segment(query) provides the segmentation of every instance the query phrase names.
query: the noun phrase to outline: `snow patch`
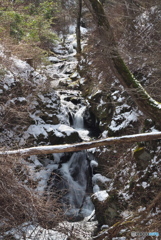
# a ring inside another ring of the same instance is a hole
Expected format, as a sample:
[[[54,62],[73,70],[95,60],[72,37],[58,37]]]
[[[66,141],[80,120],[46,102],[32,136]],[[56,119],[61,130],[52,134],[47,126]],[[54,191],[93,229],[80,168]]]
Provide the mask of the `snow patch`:
[[[106,190],[102,190],[104,191],[99,191],[94,193],[92,196],[98,200],[98,201],[103,202],[109,197],[109,195]]]

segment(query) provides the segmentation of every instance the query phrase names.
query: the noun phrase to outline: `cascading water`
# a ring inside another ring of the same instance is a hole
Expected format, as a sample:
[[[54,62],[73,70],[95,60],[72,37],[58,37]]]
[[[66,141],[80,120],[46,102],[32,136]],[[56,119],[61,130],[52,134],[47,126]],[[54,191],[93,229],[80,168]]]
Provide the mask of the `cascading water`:
[[[55,192],[55,191],[59,192],[59,196],[61,197],[62,203],[69,219],[72,218],[72,220],[79,220],[91,214],[94,208],[94,207],[91,201],[90,196],[92,193],[92,170],[90,165],[90,161],[89,154],[85,151],[80,152],[76,152],[67,154],[53,154],[54,158],[54,162],[55,166],[53,171],[48,182],[48,192]],[[87,104],[85,100],[81,97],[81,92],[78,90],[63,89],[61,88],[56,90],[57,95],[60,97],[60,107],[63,114],[62,122],[67,125],[74,129],[78,134],[80,138],[78,140],[86,141],[90,139],[89,135],[89,131],[84,127],[84,115],[87,109]],[[61,80],[68,82],[69,79],[72,72],[70,68],[71,64],[77,64],[77,60],[72,56],[68,56],[70,60],[62,62],[62,60],[54,65],[56,68],[56,74],[61,77],[60,79],[52,82],[54,87],[58,87],[59,83]],[[76,69],[74,66],[74,71]]]
[[[60,193],[63,205],[66,213],[69,219],[78,220],[90,215],[94,208],[94,207],[91,201],[90,196],[92,193],[92,170],[90,164],[90,160],[88,156],[89,155],[85,150],[80,152],[75,152],[71,154],[54,154],[54,163],[58,164],[56,170],[52,173],[52,177],[48,183],[49,187],[48,190],[51,191],[55,189]],[[73,104],[69,99],[73,97],[72,93],[69,90],[66,96],[67,92],[61,92],[60,96],[62,107],[64,108],[64,112],[66,116],[70,114],[71,118],[70,125],[77,131],[80,136],[82,140],[89,140],[88,135],[89,131],[84,129],[84,113],[86,109],[85,105],[81,103],[81,101],[77,96],[77,101],[79,101],[79,104]]]
[[[54,174],[52,178],[49,183],[49,190],[54,189],[58,189],[62,196],[62,202],[67,215],[70,219],[79,220],[91,214],[94,208],[92,203],[90,199],[90,196],[92,192],[92,186],[91,181],[92,173],[89,160],[88,155],[86,151],[79,152],[75,152],[70,156],[65,156],[66,162],[63,162],[64,160],[61,155],[55,154],[56,159],[57,163],[59,157],[59,165],[57,170],[54,170]]]
[[[73,128],[75,128],[82,139],[83,140],[89,141],[87,140],[91,139],[89,137],[89,132],[88,130],[84,128],[84,118],[83,116],[86,109],[86,106],[81,106],[74,115],[73,118]]]
[[[83,113],[85,112],[86,106],[82,106],[75,114],[73,120],[73,127],[76,129],[84,129],[84,122]]]

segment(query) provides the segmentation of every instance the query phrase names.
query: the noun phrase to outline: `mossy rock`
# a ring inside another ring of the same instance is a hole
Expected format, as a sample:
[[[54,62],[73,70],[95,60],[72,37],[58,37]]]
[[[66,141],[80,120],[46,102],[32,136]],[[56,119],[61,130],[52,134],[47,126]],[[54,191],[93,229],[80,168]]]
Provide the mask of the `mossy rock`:
[[[70,78],[72,81],[76,81],[79,77],[79,75],[77,71],[73,72],[70,76]]]
[[[144,147],[139,147],[135,149],[133,153],[134,158],[135,158],[137,170],[143,170],[147,168],[149,164],[152,157],[148,150]]]
[[[80,86],[79,80],[75,81],[69,84],[68,87],[70,89],[79,90]]]

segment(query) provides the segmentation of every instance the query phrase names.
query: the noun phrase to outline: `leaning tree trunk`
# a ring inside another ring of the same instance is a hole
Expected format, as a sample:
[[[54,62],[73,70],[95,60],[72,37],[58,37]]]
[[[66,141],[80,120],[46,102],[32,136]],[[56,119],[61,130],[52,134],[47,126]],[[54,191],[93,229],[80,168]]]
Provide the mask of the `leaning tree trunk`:
[[[133,75],[130,71],[122,58],[119,53],[116,42],[115,41],[113,32],[107,17],[104,11],[102,4],[97,0],[84,0],[85,3],[91,12],[96,23],[100,34],[101,39],[103,39],[106,44],[107,53],[107,66],[111,65],[110,66],[117,77],[121,83],[132,97],[133,99],[136,103],[141,111],[155,121],[158,126],[160,126],[161,122],[161,103],[159,103],[152,98],[145,90],[139,82]]]
[[[82,8],[82,0],[78,0],[78,6],[77,21],[76,31],[77,45],[77,52],[78,54],[81,53],[81,29],[80,31],[81,23]]]

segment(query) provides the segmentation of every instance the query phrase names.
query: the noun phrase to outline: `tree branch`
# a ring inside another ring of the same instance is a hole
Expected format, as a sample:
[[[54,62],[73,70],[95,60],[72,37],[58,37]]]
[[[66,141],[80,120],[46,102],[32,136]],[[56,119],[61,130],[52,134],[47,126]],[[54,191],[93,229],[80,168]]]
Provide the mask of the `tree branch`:
[[[149,95],[144,88],[140,83],[134,76],[130,71],[128,67],[119,53],[119,51],[115,39],[112,28],[101,3],[97,0],[84,0],[84,1],[86,5],[89,9],[93,16],[93,18],[97,25],[98,30],[99,28],[100,39],[106,43],[106,48],[103,49],[105,54],[107,55],[107,62],[106,60],[107,67],[111,66],[110,67],[113,71],[121,83],[132,97],[135,102],[142,112],[149,117],[154,120],[158,127],[159,128],[160,128],[161,122],[161,103],[158,102]]]
[[[109,145],[124,143],[130,143],[144,141],[149,141],[154,140],[161,139],[161,132],[155,132],[153,133],[147,133],[139,134],[129,135],[118,137],[112,137],[88,142],[84,142],[73,144],[66,144],[60,145],[42,146],[27,148],[15,150],[5,151],[0,151],[0,157],[3,157],[11,155],[18,156],[25,156],[36,155],[47,154],[56,153],[71,152],[84,150],[97,147]]]

